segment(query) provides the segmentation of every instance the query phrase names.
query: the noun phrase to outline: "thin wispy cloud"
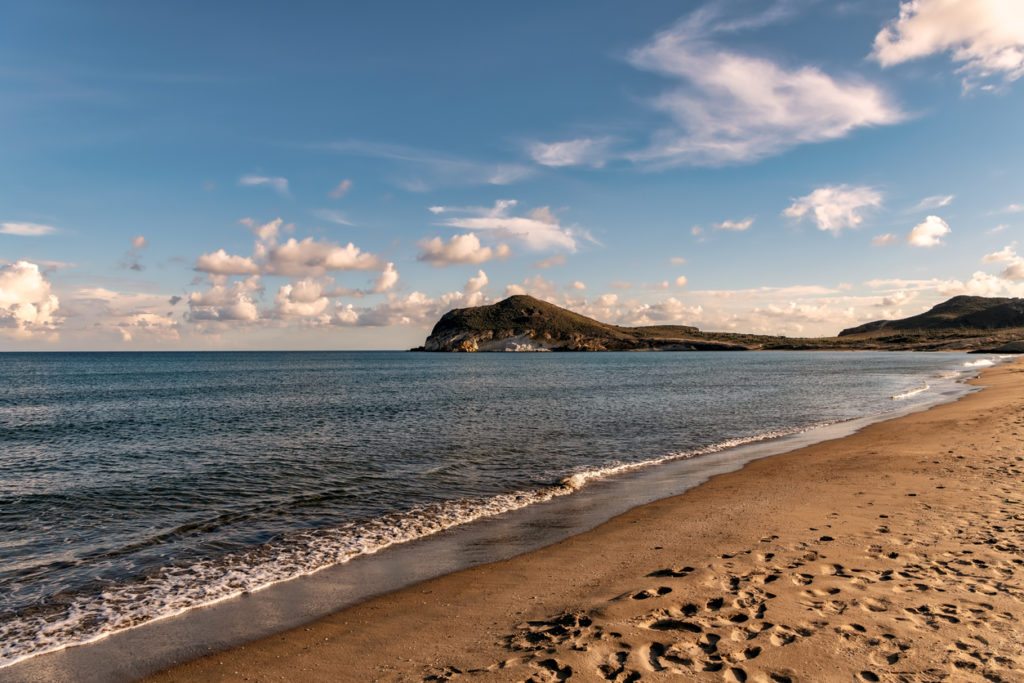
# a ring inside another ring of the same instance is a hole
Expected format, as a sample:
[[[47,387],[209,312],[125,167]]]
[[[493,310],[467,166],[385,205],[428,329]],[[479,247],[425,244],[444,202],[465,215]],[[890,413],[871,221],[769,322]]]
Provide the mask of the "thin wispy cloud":
[[[883,89],[855,76],[833,77],[813,66],[787,67],[767,58],[732,52],[714,41],[716,35],[762,26],[786,15],[786,8],[744,19],[723,20],[713,5],[695,12],[629,54],[628,60],[636,68],[660,74],[677,83],[648,102],[653,108],[666,114],[675,124],[658,132],[647,148],[627,155],[633,161],[656,168],[686,165],[709,166],[749,162],[780,153],[799,145],[843,138],[858,128],[896,124],[908,117]]]
[[[57,232],[56,228],[48,225],[28,222],[4,222],[0,224],[0,234],[4,234],[20,236],[43,236]]]
[[[910,210],[913,211],[918,211],[929,210],[944,207],[950,204],[956,196],[954,195],[935,195],[923,199]]]
[[[579,166],[583,165],[599,168],[604,166],[610,155],[609,150],[613,140],[609,137],[601,138],[582,138],[550,143],[536,142],[529,145],[528,151],[533,160],[537,163],[545,166],[554,167]]]
[[[349,179],[343,180],[328,193],[329,198],[340,199],[347,195],[351,189],[353,182]]]
[[[264,186],[268,186],[282,196],[289,196],[290,193],[288,179],[281,177],[274,177],[254,175],[245,175],[239,179],[238,184],[245,187]]]
[[[587,231],[577,226],[566,227],[561,225],[560,221],[547,206],[538,207],[521,216],[511,215],[511,211],[517,204],[516,200],[498,200],[493,207],[430,207],[430,211],[438,215],[448,213],[477,214],[452,217],[442,222],[442,225],[477,231],[492,231],[501,238],[518,240],[524,243],[529,249],[542,250],[553,248],[560,248],[575,252],[580,241],[594,241]]]
[[[341,225],[349,226],[353,226],[354,224],[348,220],[344,214],[338,211],[329,209],[317,209],[312,211],[313,215],[322,220]]]
[[[327,149],[343,153],[394,161],[399,171],[395,179],[396,184],[409,191],[426,192],[436,188],[482,185],[508,185],[528,177],[536,171],[530,166],[514,163],[491,163],[462,158],[444,153],[400,145],[352,140],[327,144]]]

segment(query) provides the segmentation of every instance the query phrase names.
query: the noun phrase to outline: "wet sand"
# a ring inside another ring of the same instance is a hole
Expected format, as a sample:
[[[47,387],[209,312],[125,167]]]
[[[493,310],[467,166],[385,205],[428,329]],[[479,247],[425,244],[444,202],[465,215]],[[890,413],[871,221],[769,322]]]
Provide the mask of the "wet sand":
[[[519,557],[447,575],[367,601],[300,628],[179,666],[148,679],[154,681],[418,681],[431,680],[562,681],[710,680],[715,681],[1024,681],[1024,490],[1024,364],[1017,362],[986,371],[979,383],[989,388],[950,404],[870,426],[851,436],[756,461],[739,471],[722,475],[682,495],[639,507],[588,532]]]

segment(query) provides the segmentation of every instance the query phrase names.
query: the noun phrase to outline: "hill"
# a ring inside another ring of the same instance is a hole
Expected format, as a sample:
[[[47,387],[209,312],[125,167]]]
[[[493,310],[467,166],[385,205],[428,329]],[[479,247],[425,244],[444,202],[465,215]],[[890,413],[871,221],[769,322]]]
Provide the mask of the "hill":
[[[969,296],[956,296],[919,315],[897,320],[880,320],[840,331],[839,336],[843,336],[890,331],[924,331],[947,330],[986,331],[1017,328],[1024,328],[1024,299]]]
[[[797,338],[736,333],[704,332],[693,326],[669,325],[626,327],[604,323],[527,295],[516,295],[491,305],[452,310],[442,316],[419,351],[609,351],[644,350],[675,351],[709,350],[724,351],[762,350],[943,350],[1021,352],[1024,344],[1024,300],[957,296],[921,315],[901,320],[872,322],[842,331],[837,337]]]

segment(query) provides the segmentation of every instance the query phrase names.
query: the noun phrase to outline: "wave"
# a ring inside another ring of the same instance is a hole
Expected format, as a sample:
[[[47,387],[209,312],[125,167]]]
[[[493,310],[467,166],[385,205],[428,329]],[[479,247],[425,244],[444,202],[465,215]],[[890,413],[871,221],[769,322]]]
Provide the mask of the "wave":
[[[923,385],[889,397],[893,400],[903,400],[929,390],[931,388],[929,384],[926,383]]]
[[[986,367],[995,365],[996,361],[987,358],[973,361],[968,361],[963,363],[963,367],[970,368]]]
[[[467,498],[418,507],[410,511],[390,513],[365,522],[347,524],[333,529],[298,532],[278,541],[215,560],[206,560],[185,566],[170,566],[137,581],[108,588],[98,595],[75,596],[58,606],[38,608],[26,613],[0,617],[0,669],[33,656],[96,641],[121,631],[256,591],[348,561],[358,556],[374,554],[391,546],[422,538],[483,518],[499,515],[577,492],[592,481],[673,461],[703,456],[744,445],[784,437],[838,422],[828,421],[797,428],[766,431],[747,437],[733,438],[705,447],[673,453],[646,461],[622,463],[572,473],[552,485],[481,498]]]

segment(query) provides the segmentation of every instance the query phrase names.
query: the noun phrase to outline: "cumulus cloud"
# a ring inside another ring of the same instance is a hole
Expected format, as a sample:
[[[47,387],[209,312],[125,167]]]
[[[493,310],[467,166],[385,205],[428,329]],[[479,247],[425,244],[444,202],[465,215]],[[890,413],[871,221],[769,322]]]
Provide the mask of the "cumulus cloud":
[[[393,262],[388,262],[374,282],[372,293],[383,293],[394,289],[399,279],[399,274]]]
[[[416,259],[433,264],[436,268],[458,264],[480,264],[495,258],[505,258],[511,253],[507,245],[501,244],[494,248],[481,245],[480,240],[474,233],[470,233],[453,235],[447,243],[439,237],[421,240],[418,244],[420,252]]]
[[[536,142],[530,145],[528,150],[530,155],[535,162],[542,165],[552,167],[558,167],[588,165],[597,168],[602,167],[607,161],[609,154],[610,138],[583,138],[551,143]]]
[[[180,318],[168,310],[168,304],[175,304],[164,294],[113,291],[102,287],[85,287],[74,292],[70,295],[68,322],[73,318],[82,321],[90,321],[89,334],[114,334],[123,342],[177,343],[180,339]],[[180,300],[180,296],[170,298]]]
[[[28,222],[4,222],[0,224],[0,234],[4,234],[20,236],[41,236],[51,234],[57,231],[54,227],[47,225]]]
[[[286,318],[297,317],[310,317],[322,315],[330,305],[330,301],[326,291],[326,285],[324,281],[312,278],[308,278],[287,284],[281,286],[274,298],[275,303],[274,316]]]
[[[50,283],[43,277],[38,264],[22,260],[12,264],[0,265],[0,334],[23,338],[51,332],[60,321],[56,316],[60,301],[51,291]]]
[[[483,230],[492,231],[501,238],[521,240],[531,250],[543,250],[553,248],[560,248],[575,252],[580,239],[594,241],[585,230],[577,227],[564,227],[546,205],[530,210],[525,216],[513,216],[509,214],[517,204],[516,200],[498,200],[493,207],[430,207],[434,214],[461,213],[468,215],[454,217],[444,221],[442,225],[472,230]]]
[[[1003,247],[1000,251],[984,255],[982,259],[983,262],[1005,262],[1014,261],[1019,258],[1015,250],[1013,245],[1008,245]]]
[[[463,291],[469,294],[475,293],[480,291],[488,284],[489,280],[485,272],[481,268],[475,277],[471,277],[463,287]]]
[[[586,285],[583,281],[575,280],[566,287],[578,291],[582,291],[586,290]]]
[[[259,272],[260,268],[252,258],[229,254],[223,249],[219,249],[214,252],[200,255],[195,266],[196,270],[203,272],[220,275],[251,275]]]
[[[635,161],[659,167],[686,165],[716,165],[749,162],[782,152],[797,145],[843,138],[858,128],[898,123],[907,117],[882,89],[855,77],[835,78],[812,66],[789,68],[764,58],[728,51],[711,40],[717,34],[741,30],[743,22],[720,20],[713,5],[696,12],[630,53],[629,60],[634,67],[661,74],[679,83],[650,102],[654,108],[668,115],[676,126],[660,131],[646,149],[628,156]]]
[[[513,284],[506,286],[505,292],[505,296],[520,295],[527,294],[537,298],[556,302],[558,297],[558,289],[555,283],[544,278],[539,274],[531,278],[527,278],[520,284]]]
[[[872,238],[871,243],[874,246],[887,246],[896,243],[899,239],[895,234],[889,233],[879,235]]]
[[[714,230],[745,231],[755,222],[753,216],[739,221],[727,220],[713,224]]]
[[[276,192],[284,196],[289,196],[289,184],[287,179],[282,177],[273,177],[253,175],[245,175],[239,179],[238,184],[241,186],[266,186],[270,187]]]
[[[674,282],[677,287],[683,287],[687,284],[688,280],[687,280],[686,276],[681,275],[676,278]]]
[[[255,275],[245,280],[226,284],[213,283],[208,290],[190,293],[188,297],[189,311],[188,318],[194,322],[209,321],[227,322],[231,321],[252,322],[261,318],[254,295],[262,289],[259,276]]]
[[[914,227],[908,237],[908,241],[912,246],[927,247],[943,245],[942,238],[952,231],[946,222],[938,216],[930,215],[925,220]]]
[[[1013,81],[1024,75],[1024,7],[1019,0],[909,0],[900,4],[899,15],[876,35],[872,57],[885,67],[946,52],[959,64],[958,73],[964,74],[964,88],[971,89],[980,80],[1000,76],[1006,81]]]
[[[344,179],[335,187],[329,192],[328,197],[335,199],[339,199],[347,195],[351,189],[353,182],[349,179]]]
[[[865,209],[876,208],[881,205],[882,195],[872,188],[863,186],[851,186],[844,184],[836,186],[827,186],[816,189],[808,195],[797,199],[783,211],[783,215],[800,220],[810,217],[822,231],[829,231],[837,236],[843,228],[854,228],[861,224]]]
[[[351,242],[343,246],[333,242],[307,237],[301,240],[290,238],[283,243],[269,248],[264,266],[265,272],[278,275],[293,276],[315,275],[335,271],[360,270],[373,270],[381,267],[381,261],[376,255],[362,251]]]

